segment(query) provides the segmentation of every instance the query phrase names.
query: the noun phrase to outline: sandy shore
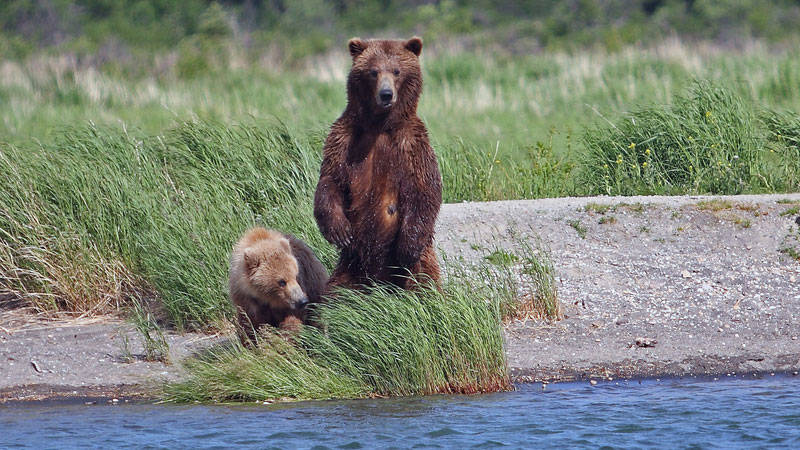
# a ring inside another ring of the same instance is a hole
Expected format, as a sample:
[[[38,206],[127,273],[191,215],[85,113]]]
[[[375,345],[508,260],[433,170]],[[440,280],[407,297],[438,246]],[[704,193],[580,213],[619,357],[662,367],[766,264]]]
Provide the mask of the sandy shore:
[[[552,251],[565,318],[555,323],[529,320],[510,323],[505,330],[509,365],[517,382],[633,377],[707,375],[754,372],[795,372],[800,370],[800,263],[781,253],[791,232],[797,233],[796,214],[781,214],[800,204],[800,194],[712,197],[730,203],[718,203],[715,209],[697,205],[711,197],[682,197],[570,198],[443,205],[437,226],[437,244],[447,255],[473,261],[483,257],[486,248],[514,246],[512,235],[532,237],[539,235]],[[58,320],[36,319],[21,309],[0,309],[0,401],[74,396],[107,400],[146,396],[155,382],[180,376],[179,365],[143,361],[140,337],[126,323],[107,319]],[[223,338],[195,334],[168,335],[172,362]],[[585,208],[594,204],[612,205],[606,212],[596,207]]]

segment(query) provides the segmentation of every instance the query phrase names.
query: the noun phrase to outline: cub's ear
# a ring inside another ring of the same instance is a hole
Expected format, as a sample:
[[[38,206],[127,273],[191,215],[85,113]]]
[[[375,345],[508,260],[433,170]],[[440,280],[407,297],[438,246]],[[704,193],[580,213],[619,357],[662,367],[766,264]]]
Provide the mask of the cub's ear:
[[[367,43],[358,38],[352,38],[348,43],[348,47],[352,58],[354,59],[360,55],[367,47]]]
[[[280,244],[284,251],[288,252],[286,253],[291,253],[291,249],[290,242],[287,238],[281,238],[280,240]]]
[[[413,53],[417,56],[421,55],[422,47],[423,43],[421,38],[415,36],[408,40],[405,44],[405,48]]]
[[[246,269],[251,269],[258,265],[258,257],[255,251],[251,248],[244,249],[243,256]]]

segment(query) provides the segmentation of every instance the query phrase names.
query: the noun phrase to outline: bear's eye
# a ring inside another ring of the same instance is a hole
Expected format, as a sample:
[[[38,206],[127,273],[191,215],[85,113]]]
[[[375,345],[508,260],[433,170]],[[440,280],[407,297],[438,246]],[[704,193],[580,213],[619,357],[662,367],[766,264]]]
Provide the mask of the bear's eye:
[[[281,287],[285,287],[287,283],[286,282],[284,279],[280,279],[278,282],[278,285]]]
[[[400,71],[399,69],[394,69],[394,74],[395,76],[399,75]]]
[[[370,75],[374,78],[378,76],[378,71],[374,69],[371,69],[370,71]]]

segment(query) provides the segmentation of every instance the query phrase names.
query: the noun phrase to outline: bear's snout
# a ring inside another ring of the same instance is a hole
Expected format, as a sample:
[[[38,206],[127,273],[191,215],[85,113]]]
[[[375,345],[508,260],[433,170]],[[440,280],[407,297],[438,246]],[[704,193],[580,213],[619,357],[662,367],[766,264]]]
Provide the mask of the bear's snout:
[[[393,96],[393,92],[389,89],[383,88],[385,89],[381,89],[379,93],[379,97],[382,103],[387,104],[391,102]]]
[[[308,298],[304,291],[300,287],[299,285],[294,285],[290,290],[291,307],[296,310],[300,310],[304,308],[309,302]]]
[[[394,80],[392,76],[388,75],[380,75],[378,86],[378,91],[375,99],[380,107],[387,108],[391,107],[395,99],[395,92],[393,84]]]

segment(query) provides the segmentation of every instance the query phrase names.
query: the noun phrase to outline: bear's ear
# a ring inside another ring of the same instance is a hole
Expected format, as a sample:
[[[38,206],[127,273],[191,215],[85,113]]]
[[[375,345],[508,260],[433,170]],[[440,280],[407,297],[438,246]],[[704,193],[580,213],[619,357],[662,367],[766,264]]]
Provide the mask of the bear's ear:
[[[243,255],[245,266],[246,268],[251,269],[258,265],[258,257],[255,250],[251,248],[245,248]]]
[[[358,38],[352,38],[348,43],[348,47],[352,58],[354,59],[360,55],[367,47],[367,43]]]
[[[421,38],[415,36],[408,40],[405,44],[405,48],[413,53],[417,56],[421,55],[422,47],[423,43]]]
[[[286,253],[291,253],[291,248],[289,240],[285,238],[281,238],[280,240],[280,244],[284,251],[288,252]]]

